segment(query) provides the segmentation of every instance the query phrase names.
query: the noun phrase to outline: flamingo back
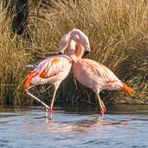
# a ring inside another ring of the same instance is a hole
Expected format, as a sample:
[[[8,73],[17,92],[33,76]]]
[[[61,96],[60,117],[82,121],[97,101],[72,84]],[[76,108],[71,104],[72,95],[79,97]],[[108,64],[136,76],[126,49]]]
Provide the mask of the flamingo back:
[[[121,83],[120,81],[115,75],[112,71],[103,65],[92,60],[88,59],[80,59],[77,61],[78,62],[73,64],[73,73],[77,80],[82,84],[87,87],[91,88],[95,93],[99,93],[100,91],[104,89],[108,89],[109,83],[111,81],[115,81]],[[111,88],[112,86],[111,84],[109,88]]]
[[[30,78],[30,83],[36,85],[49,83],[54,85],[58,85],[66,78],[69,73],[71,69],[71,60],[68,56],[64,55],[60,55],[58,56],[48,57],[48,58],[40,62],[36,68],[29,74],[28,79]],[[27,86],[28,88],[28,83]],[[27,83],[27,80],[26,81]]]

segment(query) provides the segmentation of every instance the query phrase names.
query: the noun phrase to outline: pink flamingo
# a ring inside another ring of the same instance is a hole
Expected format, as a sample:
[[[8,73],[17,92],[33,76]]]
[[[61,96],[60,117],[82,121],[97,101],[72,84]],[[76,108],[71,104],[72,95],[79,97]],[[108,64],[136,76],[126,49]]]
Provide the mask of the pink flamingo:
[[[40,62],[36,68],[32,71],[30,72],[25,81],[24,86],[25,91],[28,95],[32,97],[44,105],[48,111],[49,118],[52,118],[53,106],[54,103],[57,90],[62,81],[67,77],[71,69],[72,63],[72,61],[70,57],[68,57],[72,54],[75,54],[71,52],[68,53],[69,56],[66,55],[60,55],[48,57],[48,58]],[[90,51],[89,46],[89,41],[87,37],[84,33],[77,29],[74,29],[67,34],[60,40],[59,49],[58,48],[59,54],[64,54],[64,51],[68,45],[69,41],[72,39],[79,43],[81,43],[86,49],[84,50],[88,52]],[[44,84],[49,84],[54,85],[55,89],[53,94],[52,99],[50,106],[50,107],[43,102],[38,98],[29,92],[29,89],[34,85],[42,85]],[[32,86],[29,85],[33,84],[32,85]]]
[[[122,89],[129,93],[130,95],[134,95],[135,93],[135,91],[126,85],[120,80],[118,79],[112,71],[105,66],[97,62],[90,59],[81,59],[81,58],[84,53],[84,47],[79,43],[81,42],[77,41],[78,47],[77,53],[75,55],[76,46],[76,42],[73,40],[66,40],[70,43],[66,43],[65,41],[65,45],[69,45],[69,49],[70,57],[73,61],[72,67],[72,71],[75,78],[83,85],[93,90],[97,95],[101,111],[100,112],[103,116],[106,111],[105,105],[104,104],[99,95],[100,91],[105,90],[120,90]],[[63,39],[61,40],[64,40],[64,36]],[[67,37],[66,35],[65,37]],[[62,46],[64,46],[63,44]]]

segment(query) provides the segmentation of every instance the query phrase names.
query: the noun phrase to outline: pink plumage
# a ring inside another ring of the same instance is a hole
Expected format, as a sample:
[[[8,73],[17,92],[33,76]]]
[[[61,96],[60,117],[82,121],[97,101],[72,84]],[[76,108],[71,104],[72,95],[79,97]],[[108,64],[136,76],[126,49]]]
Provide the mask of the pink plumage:
[[[34,98],[40,102],[47,108],[49,108],[49,117],[51,118],[52,113],[52,109],[55,98],[56,92],[61,82],[66,78],[70,71],[72,65],[72,71],[74,76],[79,82],[85,86],[90,88],[96,93],[99,103],[101,110],[101,115],[105,114],[106,109],[104,104],[99,95],[100,91],[105,89],[112,90],[118,90],[123,89],[132,95],[135,93],[134,90],[129,87],[119,80],[112,71],[105,66],[97,62],[90,59],[82,59],[82,57],[86,52],[90,52],[90,46],[88,38],[83,32],[77,29],[73,29],[61,38],[59,45],[58,51],[60,54],[64,54],[65,49],[68,48],[68,56],[64,55],[62,55],[50,57],[42,61],[28,76],[25,82],[25,89],[28,95],[29,95]],[[50,108],[36,97],[29,93],[28,89],[30,88],[30,84],[37,85],[47,84],[47,83],[55,86],[55,90],[53,95],[52,100],[50,107]],[[76,53],[76,50],[76,44],[78,45],[78,49]]]
[[[101,115],[103,115],[106,111],[105,105],[104,104],[99,95],[100,91],[103,90],[119,90],[123,89],[132,95],[135,93],[133,89],[132,89],[126,85],[120,80],[117,77],[110,69],[103,65],[93,60],[89,59],[83,59],[81,58],[84,53],[84,47],[80,44],[78,42],[78,50],[76,54],[70,55],[73,61],[72,67],[72,71],[75,78],[83,85],[93,90],[97,95],[98,100],[100,105],[101,111]],[[72,40],[71,39],[69,46],[69,50],[70,52],[75,53],[74,51],[76,50],[76,42],[75,42]]]
[[[48,108],[49,112],[49,118],[52,118],[52,110],[55,98],[56,93],[58,88],[61,83],[68,75],[71,69],[72,63],[71,64],[71,60],[68,56],[64,55],[60,55],[58,56],[53,56],[46,59],[40,62],[36,68],[32,71],[30,73],[27,77],[24,84],[25,90],[26,93],[41,103],[47,108]],[[53,94],[52,101],[50,107],[49,107],[44,103],[36,97],[29,92],[30,85],[44,85],[42,84],[47,84],[54,85],[55,89]]]
[[[67,57],[67,55],[61,55],[49,57],[38,64],[38,66],[32,71],[30,73],[27,77],[24,84],[25,92],[32,97],[41,103],[47,108],[49,109],[49,116],[51,119],[52,115],[52,110],[55,98],[56,92],[61,82],[66,78],[69,73],[71,69],[72,63],[72,59],[69,57],[75,54],[76,53],[71,52],[70,50]],[[74,42],[80,42],[86,50],[90,50],[89,40],[88,39],[86,35],[81,31],[77,29],[74,29],[68,33],[63,37],[61,39],[59,45],[58,53],[61,54],[63,54],[65,49],[67,48],[69,44],[72,39],[76,41]],[[55,88],[52,99],[50,107],[43,102],[39,99],[29,92],[30,86],[31,85],[42,85],[44,84],[50,84],[55,86]]]

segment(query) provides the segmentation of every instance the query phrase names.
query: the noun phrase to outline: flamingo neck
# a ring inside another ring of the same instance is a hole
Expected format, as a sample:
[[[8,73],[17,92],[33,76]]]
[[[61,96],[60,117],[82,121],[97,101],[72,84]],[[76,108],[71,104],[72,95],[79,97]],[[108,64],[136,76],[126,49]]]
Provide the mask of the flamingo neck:
[[[75,49],[69,49],[69,53],[68,54],[70,58],[71,58],[74,63],[77,63],[78,58],[75,53]]]
[[[84,53],[84,47],[80,44],[78,44],[78,49],[76,53],[77,58],[81,59]]]

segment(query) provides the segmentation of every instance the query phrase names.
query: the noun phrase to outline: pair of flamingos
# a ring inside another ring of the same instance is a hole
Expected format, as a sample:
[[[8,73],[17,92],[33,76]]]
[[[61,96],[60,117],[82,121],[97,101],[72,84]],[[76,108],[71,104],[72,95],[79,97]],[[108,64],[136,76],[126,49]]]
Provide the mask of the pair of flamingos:
[[[82,56],[87,53],[90,52],[90,46],[88,38],[83,32],[77,29],[73,29],[61,38],[58,51],[59,55],[55,56],[48,57],[48,58],[39,63],[39,65],[28,75],[24,85],[26,93],[44,105],[48,111],[49,118],[52,118],[53,105],[54,103],[56,93],[59,86],[62,81],[67,77],[70,72],[72,66],[72,72],[77,81],[78,81],[83,85],[93,90],[96,94],[99,102],[101,115],[103,115],[106,111],[106,110],[105,106],[99,95],[100,91],[105,89],[108,90],[120,90],[122,89],[132,95],[135,93],[134,90],[129,87],[116,77],[112,71],[103,65],[94,61],[90,59],[82,59]],[[50,107],[29,92],[29,88],[31,88],[30,84],[35,85],[50,84],[55,86],[55,88],[52,99]],[[64,52],[67,47],[68,49],[68,55],[65,55]],[[77,53],[76,50],[76,43],[78,47]]]

